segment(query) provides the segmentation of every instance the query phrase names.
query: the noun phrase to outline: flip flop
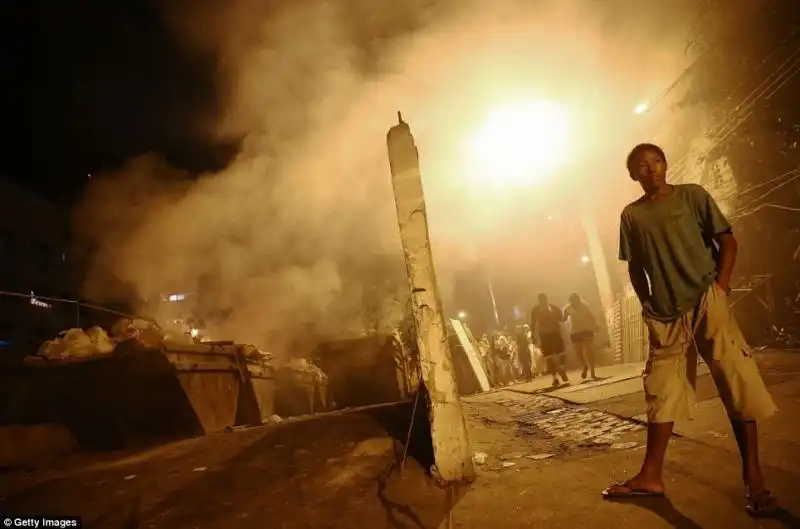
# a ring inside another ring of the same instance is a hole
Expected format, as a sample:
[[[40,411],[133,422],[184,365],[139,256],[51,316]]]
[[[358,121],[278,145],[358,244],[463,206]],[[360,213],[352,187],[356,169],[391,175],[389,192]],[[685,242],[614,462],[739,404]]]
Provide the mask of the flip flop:
[[[622,483],[617,483],[606,489],[601,493],[604,499],[646,498],[661,498],[665,496],[664,492],[660,492],[650,491],[633,487],[624,482]]]
[[[775,513],[778,507],[775,499],[769,490],[765,490],[755,496],[747,495],[746,498],[746,511],[753,517],[768,517]]]

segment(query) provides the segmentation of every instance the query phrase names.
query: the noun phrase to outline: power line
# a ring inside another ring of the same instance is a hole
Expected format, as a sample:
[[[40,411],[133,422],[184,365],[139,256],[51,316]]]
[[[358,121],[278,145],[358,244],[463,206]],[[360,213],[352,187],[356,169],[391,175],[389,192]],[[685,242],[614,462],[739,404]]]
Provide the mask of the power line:
[[[738,192],[739,195],[750,193],[765,186],[773,183],[785,178],[790,177],[796,173],[799,169],[794,169],[772,178],[769,180],[752,185]]]
[[[800,169],[795,169],[792,174],[791,177],[780,183],[774,186],[769,190],[739,207],[740,213],[734,215],[730,218],[734,219],[749,215],[770,205],[762,204],[750,210],[746,209],[756,202],[763,199],[777,190],[800,178]],[[780,209],[785,209],[791,211],[800,210],[800,208],[794,208],[787,206],[780,206],[773,204],[770,206]]]
[[[716,139],[701,153],[700,157],[704,157],[713,149],[729,138],[731,134],[741,126],[752,113],[752,108],[758,101],[771,97],[790,80],[800,72],[800,48],[797,48],[787,59],[756,87],[735,107],[734,111],[727,115],[728,122],[722,125],[720,130],[716,134]],[[676,171],[680,175],[674,181],[678,182],[682,180],[686,173],[687,164],[689,159],[689,151],[687,150],[676,163],[678,169],[673,169],[673,175]],[[784,66],[791,60],[790,66]]]
[[[792,38],[800,32],[800,26],[795,26],[783,40],[782,40],[763,58],[761,62],[755,70],[755,72],[760,71],[765,64],[776,54],[778,50],[790,42]],[[721,109],[724,104],[724,101],[719,101],[708,114],[707,120],[709,120]],[[743,79],[733,91],[737,92],[744,87],[745,82]],[[773,74],[767,75],[767,79],[770,77],[785,64],[789,60],[785,60],[780,66],[773,71]]]
[[[718,138],[725,131],[730,132],[741,124],[742,114],[753,106],[771,88],[779,81],[784,80],[777,88],[782,87],[788,79],[797,73],[796,67],[799,65],[800,58],[794,58],[800,54],[800,48],[798,48],[769,75],[764,79],[744,97],[731,113],[727,114],[723,119],[727,118],[729,123],[738,116],[741,120],[731,129],[729,125],[726,130],[725,124],[720,124],[721,129],[717,134]],[[685,162],[688,157],[688,151],[678,160],[679,171],[681,162]],[[723,103],[719,103],[712,112],[711,114],[715,113],[717,108],[721,107]],[[785,64],[795,59],[787,68]],[[769,95],[773,95],[778,90],[772,90]],[[747,118],[746,114],[743,119]]]
[[[749,116],[751,112],[743,116],[740,110],[758,90],[762,88],[765,82],[771,82],[761,93],[763,97],[765,91],[774,85],[774,75],[783,76],[798,64],[794,61],[785,71],[780,70],[800,52],[800,48],[798,48],[774,70],[739,103],[733,113],[727,115],[722,119],[729,119],[739,111],[739,119],[733,128],[728,131],[730,133],[743,123]],[[793,39],[800,31],[800,25],[796,25],[771,51],[764,56],[755,71],[759,71],[779,50]],[[656,102],[661,100],[684,79],[703,57],[711,51],[706,49],[659,97]],[[690,152],[688,148],[672,165],[672,173],[681,173],[689,157]],[[770,92],[764,99],[771,97],[791,79],[798,71],[794,71]],[[712,118],[724,106],[724,101],[719,101],[707,115],[706,121]],[[724,138],[720,139],[703,152],[701,156],[705,156],[730,134]],[[747,105],[746,109],[751,108],[758,99]],[[735,90],[739,90],[744,84],[743,80]],[[682,180],[683,174],[675,182]]]
[[[78,301],[53,297],[43,296],[7,291],[0,291],[0,296],[28,299],[34,299],[44,301],[71,304],[80,307],[88,308],[105,312],[131,319],[137,319],[137,317],[132,315],[95,305]]]
[[[689,66],[682,71],[670,85],[669,85],[654,99],[650,102],[648,112],[652,110],[656,105],[666,98],[692,71],[697,66],[701,60],[711,53],[715,46],[709,46],[706,50],[702,51],[692,62]],[[759,65],[755,70],[757,73],[772,56],[796,34],[800,31],[800,26],[796,26],[789,34],[764,57]],[[743,22],[749,26],[752,19],[748,16],[749,12],[745,12],[735,19],[740,23],[734,27],[739,28]],[[711,113],[711,115],[723,105],[718,104]],[[743,80],[736,88],[737,92],[744,84]]]

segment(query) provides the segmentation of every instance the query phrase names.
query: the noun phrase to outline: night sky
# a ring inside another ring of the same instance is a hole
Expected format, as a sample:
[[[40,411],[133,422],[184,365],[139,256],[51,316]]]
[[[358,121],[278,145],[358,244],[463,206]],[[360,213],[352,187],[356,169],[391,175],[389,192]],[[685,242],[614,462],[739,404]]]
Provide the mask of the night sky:
[[[185,53],[171,36],[155,1],[142,0],[0,0],[2,21],[3,111],[6,140],[2,144],[3,163],[0,174],[52,199],[74,199],[90,173],[112,168],[131,156],[153,150],[161,151],[172,163],[197,171],[222,167],[236,146],[213,144],[199,126],[217,110],[213,60]]]

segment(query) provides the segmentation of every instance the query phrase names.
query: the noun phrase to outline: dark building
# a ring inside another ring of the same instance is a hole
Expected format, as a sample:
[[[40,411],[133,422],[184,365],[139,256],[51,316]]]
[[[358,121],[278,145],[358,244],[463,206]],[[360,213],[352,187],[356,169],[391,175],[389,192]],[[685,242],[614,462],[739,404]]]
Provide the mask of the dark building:
[[[42,341],[51,337],[61,329],[74,326],[76,305],[40,300],[37,296],[74,298],[77,284],[68,254],[69,234],[67,212],[11,182],[0,179],[0,351],[21,353],[38,347]]]

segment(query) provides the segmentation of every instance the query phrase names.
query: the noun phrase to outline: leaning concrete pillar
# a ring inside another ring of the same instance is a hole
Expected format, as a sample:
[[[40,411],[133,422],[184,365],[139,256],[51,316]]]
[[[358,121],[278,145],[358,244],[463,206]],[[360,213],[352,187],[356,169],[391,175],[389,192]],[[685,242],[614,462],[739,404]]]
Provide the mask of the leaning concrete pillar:
[[[388,131],[387,140],[393,188],[412,301],[412,310],[415,322],[423,382],[429,396],[429,412],[435,462],[439,476],[448,483],[471,479],[475,474],[465,421],[455,381],[452,358],[447,337],[446,325],[439,296],[431,249],[417,149],[409,127],[398,113],[399,123]]]

